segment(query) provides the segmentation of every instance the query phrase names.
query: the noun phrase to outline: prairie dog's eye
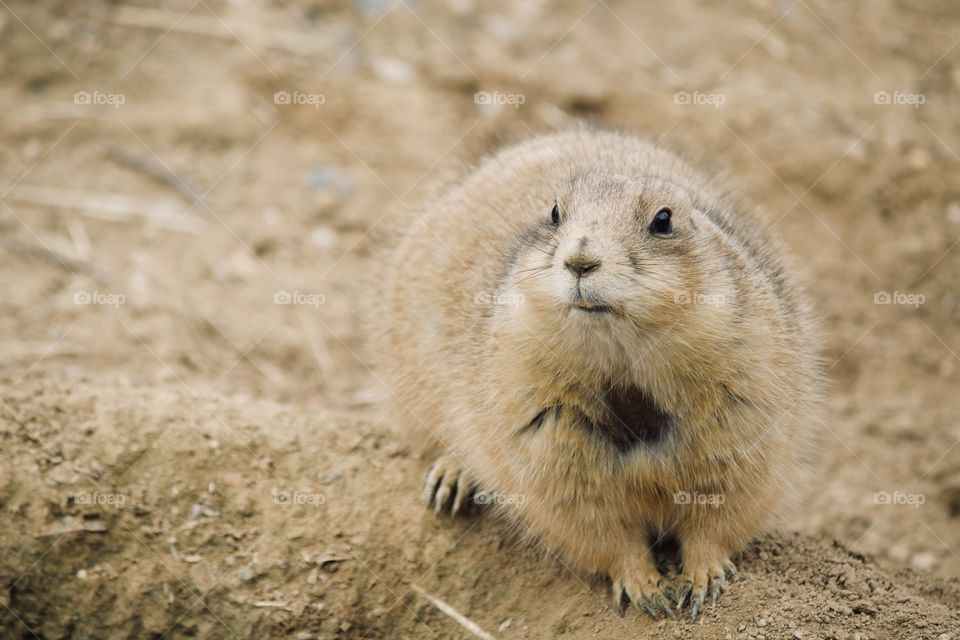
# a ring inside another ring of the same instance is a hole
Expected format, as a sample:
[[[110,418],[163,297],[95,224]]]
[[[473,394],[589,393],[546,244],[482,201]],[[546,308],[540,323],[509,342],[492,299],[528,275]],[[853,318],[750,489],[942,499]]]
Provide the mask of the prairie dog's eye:
[[[650,226],[650,232],[656,234],[668,234],[672,232],[672,212],[670,208],[665,207],[662,208],[656,213]]]
[[[560,213],[558,205],[555,203],[552,209],[551,214],[551,222],[555,225],[559,225],[560,221]]]

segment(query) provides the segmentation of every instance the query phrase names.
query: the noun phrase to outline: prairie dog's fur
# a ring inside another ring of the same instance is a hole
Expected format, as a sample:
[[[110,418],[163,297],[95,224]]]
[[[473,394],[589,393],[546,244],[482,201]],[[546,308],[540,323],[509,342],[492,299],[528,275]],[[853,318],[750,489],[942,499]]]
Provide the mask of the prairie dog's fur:
[[[631,601],[649,613],[673,614],[650,553],[650,541],[669,534],[681,542],[684,582],[674,595],[681,605],[689,593],[693,616],[707,595],[719,596],[733,568],[728,559],[762,528],[795,504],[809,472],[807,462],[817,430],[821,372],[808,306],[763,226],[674,154],[621,133],[577,130],[536,138],[489,157],[419,214],[388,258],[384,307],[378,314],[387,341],[381,348],[396,403],[411,425],[436,439],[447,450],[429,475],[428,497],[439,508],[452,499],[456,511],[476,485],[524,530],[536,535],[578,568],[610,574],[619,607]]]

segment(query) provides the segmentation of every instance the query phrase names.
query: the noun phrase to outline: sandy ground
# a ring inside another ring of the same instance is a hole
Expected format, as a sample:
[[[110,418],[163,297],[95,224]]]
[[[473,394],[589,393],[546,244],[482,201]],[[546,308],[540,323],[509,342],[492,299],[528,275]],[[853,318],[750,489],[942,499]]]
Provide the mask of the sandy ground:
[[[958,638],[960,590],[960,248],[960,120],[960,8],[949,2],[844,4],[810,0],[740,3],[394,1],[190,0],[149,3],[3,0],[0,4],[0,293],[0,636],[17,638],[170,637],[469,637],[467,632],[411,586],[441,598],[496,637]],[[745,579],[697,624],[617,617],[608,606],[608,585],[510,541],[494,518],[436,519],[414,501],[426,464],[379,404],[383,385],[367,365],[361,322],[376,248],[446,174],[501,143],[568,125],[579,118],[652,136],[723,176],[777,228],[800,263],[823,322],[832,389],[823,474],[795,531],[763,537],[740,557]]]

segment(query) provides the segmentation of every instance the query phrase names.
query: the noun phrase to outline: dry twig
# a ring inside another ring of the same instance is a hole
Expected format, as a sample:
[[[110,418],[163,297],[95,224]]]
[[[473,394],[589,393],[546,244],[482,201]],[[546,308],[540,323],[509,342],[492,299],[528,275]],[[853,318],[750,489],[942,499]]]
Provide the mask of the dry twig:
[[[411,583],[411,588],[440,610],[474,635],[483,640],[495,640],[493,636],[485,631],[478,625],[460,613],[449,604],[437,597],[432,595],[418,585]]]

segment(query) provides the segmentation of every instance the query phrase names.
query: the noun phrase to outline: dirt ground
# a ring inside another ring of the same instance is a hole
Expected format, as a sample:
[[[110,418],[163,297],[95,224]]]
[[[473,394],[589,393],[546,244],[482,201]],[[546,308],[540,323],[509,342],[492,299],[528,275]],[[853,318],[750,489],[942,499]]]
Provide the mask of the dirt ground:
[[[944,0],[681,2],[510,2],[382,0],[170,0],[166,2],[0,0],[0,425],[0,636],[14,638],[474,638],[423,593],[444,601],[496,638],[960,638],[960,203],[960,5]],[[408,218],[438,180],[497,145],[586,120],[656,138],[725,178],[775,226],[799,262],[821,317],[832,388],[823,471],[795,530],[764,535],[738,559],[744,578],[695,624],[615,615],[604,579],[580,574],[510,539],[495,518],[436,519],[416,502],[427,463],[379,403],[386,391],[365,355],[361,318],[371,299],[366,277],[391,226]]]

